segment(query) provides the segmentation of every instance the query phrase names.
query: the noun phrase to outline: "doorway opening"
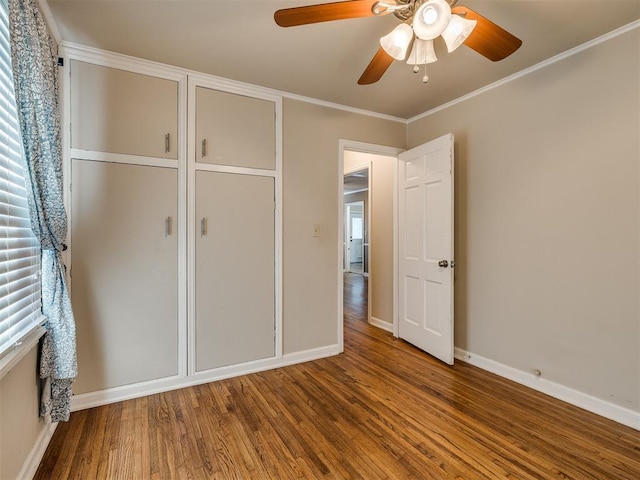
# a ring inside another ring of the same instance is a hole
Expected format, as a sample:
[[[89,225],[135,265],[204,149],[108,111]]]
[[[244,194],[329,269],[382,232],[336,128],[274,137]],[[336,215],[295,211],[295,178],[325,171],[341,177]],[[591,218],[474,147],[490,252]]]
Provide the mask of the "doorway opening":
[[[366,320],[369,324],[391,332],[395,332],[396,316],[396,283],[394,249],[397,233],[395,216],[398,155],[403,150],[394,148],[341,140],[339,151],[339,245],[338,279],[339,291],[338,337],[340,346],[343,347],[343,315],[346,305],[352,309],[354,299],[361,298],[366,309]],[[354,288],[354,281],[359,284],[356,288],[358,295],[349,294],[346,287]]]

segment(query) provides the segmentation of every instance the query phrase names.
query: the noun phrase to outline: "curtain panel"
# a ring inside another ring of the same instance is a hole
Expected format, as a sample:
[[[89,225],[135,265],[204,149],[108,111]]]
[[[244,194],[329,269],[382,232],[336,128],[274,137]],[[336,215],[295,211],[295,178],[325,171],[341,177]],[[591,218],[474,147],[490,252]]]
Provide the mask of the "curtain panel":
[[[71,402],[71,385],[77,374],[75,324],[65,278],[65,268],[61,257],[67,232],[67,218],[63,201],[63,185],[57,63],[57,45],[51,35],[38,7],[37,0],[9,0],[10,37],[16,100],[24,149],[24,160],[25,180],[28,193],[32,230],[40,242],[42,250],[42,311],[47,320],[47,331],[41,344],[40,367],[40,376],[43,381],[41,415],[49,418],[54,422],[68,420]]]

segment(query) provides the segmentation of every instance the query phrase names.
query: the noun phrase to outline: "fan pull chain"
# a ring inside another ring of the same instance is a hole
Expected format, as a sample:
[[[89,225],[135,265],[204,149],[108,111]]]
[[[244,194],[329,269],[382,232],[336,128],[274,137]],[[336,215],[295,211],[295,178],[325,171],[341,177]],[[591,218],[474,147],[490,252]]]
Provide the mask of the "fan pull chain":
[[[422,79],[423,83],[427,83],[429,80],[429,78],[427,74],[427,65],[425,62],[424,69],[424,75]]]

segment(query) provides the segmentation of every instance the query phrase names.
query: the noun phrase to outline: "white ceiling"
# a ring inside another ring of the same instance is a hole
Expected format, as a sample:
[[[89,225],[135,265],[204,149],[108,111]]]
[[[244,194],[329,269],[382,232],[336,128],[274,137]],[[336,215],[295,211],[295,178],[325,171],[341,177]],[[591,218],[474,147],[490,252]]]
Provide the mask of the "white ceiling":
[[[368,169],[363,170],[344,175],[343,187],[343,191],[344,195],[363,191],[368,190],[369,186],[369,180]]]
[[[640,0],[460,0],[458,4],[466,6],[488,18],[523,40],[523,46],[506,60],[494,63],[464,46],[449,55],[442,44],[435,43],[439,61],[429,66],[430,83],[422,84],[422,73],[414,74],[411,67],[403,62],[394,62],[379,83],[360,87],[356,82],[379,46],[378,39],[400,22],[393,16],[352,19],[282,29],[273,22],[273,13],[278,9],[324,2],[304,0],[120,0],[47,0],[63,40],[129,55],[309,97],[402,118],[410,118],[640,19]]]

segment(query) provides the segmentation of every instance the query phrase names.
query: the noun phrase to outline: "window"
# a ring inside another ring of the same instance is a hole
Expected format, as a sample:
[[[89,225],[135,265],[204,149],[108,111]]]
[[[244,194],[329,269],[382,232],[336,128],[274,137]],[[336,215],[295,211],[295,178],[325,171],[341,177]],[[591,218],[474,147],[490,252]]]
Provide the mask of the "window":
[[[351,236],[352,240],[363,240],[363,221],[362,217],[356,217],[352,217]]]
[[[25,337],[41,324],[43,319],[41,311],[40,262],[39,244],[31,230],[21,157],[23,151],[20,136],[13,84],[9,38],[9,28],[7,6],[7,0],[0,0],[0,373],[6,368],[12,353]]]

